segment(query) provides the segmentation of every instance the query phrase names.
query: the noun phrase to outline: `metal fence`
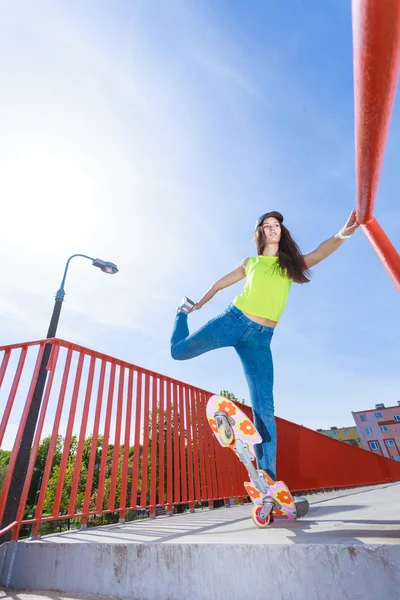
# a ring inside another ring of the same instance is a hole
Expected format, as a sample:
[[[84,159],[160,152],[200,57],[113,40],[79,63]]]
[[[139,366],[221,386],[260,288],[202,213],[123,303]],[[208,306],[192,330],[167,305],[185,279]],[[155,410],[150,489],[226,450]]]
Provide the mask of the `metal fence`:
[[[117,515],[120,520],[135,518],[144,510],[151,516],[164,509],[171,514],[182,506],[191,509],[201,505],[212,506],[218,499],[228,505],[232,497],[244,502],[246,497],[243,484],[248,474],[233,453],[221,447],[214,438],[206,419],[206,404],[212,393],[66,341],[53,339],[0,347],[0,467],[3,460],[0,502],[1,535],[10,530],[12,539],[18,539],[22,526],[30,525],[29,535],[39,535],[46,523],[79,519],[81,527],[100,515]],[[327,437],[303,427],[278,418],[278,475],[294,491],[306,491],[363,485],[400,480],[400,464]],[[42,400],[24,477],[22,494],[14,521],[3,523],[4,511],[15,471],[15,467],[45,348],[50,342],[51,348]],[[251,417],[250,407],[241,407]]]

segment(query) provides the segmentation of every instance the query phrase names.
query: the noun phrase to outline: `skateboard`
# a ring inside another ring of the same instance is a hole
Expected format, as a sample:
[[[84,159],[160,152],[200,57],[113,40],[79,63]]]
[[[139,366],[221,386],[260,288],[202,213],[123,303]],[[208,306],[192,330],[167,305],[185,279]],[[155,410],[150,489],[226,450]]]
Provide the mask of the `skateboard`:
[[[272,515],[273,521],[284,520],[294,520],[308,513],[308,501],[302,497],[297,505],[285,482],[281,481],[274,481],[265,471],[256,469],[253,463],[255,459],[254,445],[262,442],[261,436],[252,422],[234,402],[222,396],[213,395],[209,400],[206,408],[207,420],[220,445],[231,449],[247,469],[250,481],[243,483],[247,493],[254,505],[252,511],[252,518],[255,525],[260,528],[265,528],[270,524]]]

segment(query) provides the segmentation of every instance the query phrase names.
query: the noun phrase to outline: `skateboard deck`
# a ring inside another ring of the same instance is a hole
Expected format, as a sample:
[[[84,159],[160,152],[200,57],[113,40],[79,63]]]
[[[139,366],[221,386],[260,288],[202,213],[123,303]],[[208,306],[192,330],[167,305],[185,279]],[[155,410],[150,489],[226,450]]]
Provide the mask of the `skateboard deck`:
[[[225,397],[214,395],[208,400],[206,411],[208,423],[221,446],[229,448],[240,458],[239,454],[235,448],[235,443],[238,439],[245,444],[255,460],[254,445],[262,442],[261,436],[248,416],[233,402]],[[261,510],[263,502],[267,496],[273,499],[276,508],[271,511],[275,520],[295,520],[297,516],[296,505],[288,488],[283,481],[274,481],[265,471],[257,470],[258,475],[263,477],[268,486],[268,490],[264,494],[250,481],[243,482],[246,492],[255,506],[253,510],[253,520],[258,527],[263,527],[269,525],[269,518],[267,523],[259,522],[258,515]],[[218,427],[215,413],[226,413],[233,433],[229,439]]]

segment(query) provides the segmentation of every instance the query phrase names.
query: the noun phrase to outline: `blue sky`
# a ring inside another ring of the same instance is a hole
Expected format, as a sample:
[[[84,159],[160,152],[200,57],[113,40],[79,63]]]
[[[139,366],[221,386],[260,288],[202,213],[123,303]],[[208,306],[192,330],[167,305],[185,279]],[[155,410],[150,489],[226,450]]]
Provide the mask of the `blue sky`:
[[[291,233],[306,254],[342,227],[355,203],[351,10],[349,2],[222,0],[108,2],[40,0],[33,2],[0,3],[0,78],[0,196],[2,200],[2,254],[5,259],[0,300],[0,337],[2,345],[44,337],[67,257],[78,252],[117,262],[120,274],[107,278],[80,258],[71,263],[58,336],[216,392],[224,388],[249,401],[246,385],[235,351],[226,349],[186,362],[173,362],[169,354],[169,337],[176,308],[184,293],[195,300],[217,279],[234,268],[242,258],[254,254],[253,229],[256,218],[268,210],[280,210]],[[315,268],[311,284],[293,286],[287,308],[273,338],[276,415],[313,428],[352,425],[351,411],[373,407],[376,402],[395,404],[400,398],[398,367],[400,361],[398,293],[360,230],[339,251]],[[400,229],[397,152],[400,135],[398,102],[394,111],[376,210],[377,219],[398,248]],[[241,283],[224,291],[189,319],[192,330],[225,309],[241,287]]]

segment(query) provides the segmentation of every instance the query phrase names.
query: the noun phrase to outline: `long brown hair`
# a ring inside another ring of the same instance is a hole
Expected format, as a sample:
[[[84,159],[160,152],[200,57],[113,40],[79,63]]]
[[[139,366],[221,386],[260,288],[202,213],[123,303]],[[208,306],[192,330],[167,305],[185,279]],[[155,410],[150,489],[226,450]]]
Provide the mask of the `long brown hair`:
[[[281,238],[279,243],[277,257],[278,257],[277,266],[281,274],[286,274],[288,278],[297,283],[309,283],[311,276],[311,271],[306,267],[304,259],[299,247],[293,239],[288,229],[277,219],[280,223],[281,229]],[[262,222],[255,230],[255,241],[258,255],[262,255],[266,245],[266,238],[262,226]]]

